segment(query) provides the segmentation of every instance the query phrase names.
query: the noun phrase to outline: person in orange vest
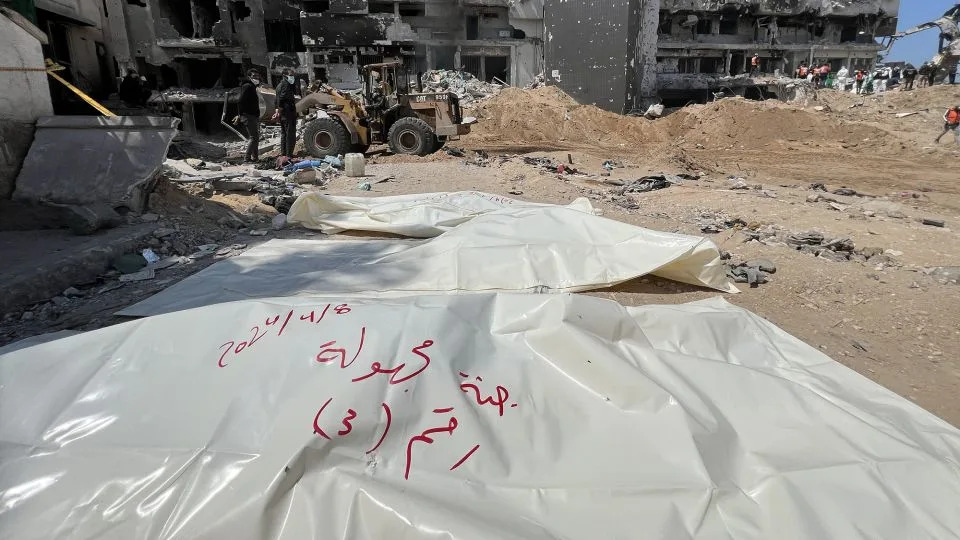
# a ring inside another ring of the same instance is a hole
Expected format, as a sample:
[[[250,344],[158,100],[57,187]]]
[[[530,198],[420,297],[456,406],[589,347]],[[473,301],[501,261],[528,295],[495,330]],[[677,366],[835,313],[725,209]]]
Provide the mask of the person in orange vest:
[[[862,88],[865,76],[863,70],[857,70],[855,77],[856,81],[856,94],[862,94]]]
[[[957,144],[960,144],[960,106],[955,106],[948,109],[943,117],[945,122],[944,130],[936,139],[936,143],[939,143],[942,137],[951,131],[953,131]]]
[[[758,53],[755,53],[751,59],[751,75],[756,75],[760,73],[760,58]]]
[[[803,79],[807,78],[808,68],[805,61],[799,66],[798,71],[798,78]]]

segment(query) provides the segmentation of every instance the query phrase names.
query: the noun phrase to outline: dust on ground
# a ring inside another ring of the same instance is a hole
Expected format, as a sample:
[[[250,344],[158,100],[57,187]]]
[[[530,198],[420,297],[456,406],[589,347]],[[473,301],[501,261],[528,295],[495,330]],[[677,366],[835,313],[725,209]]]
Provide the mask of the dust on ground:
[[[462,156],[442,152],[427,157],[389,156],[381,148],[368,155],[370,178],[391,179],[373,184],[371,192],[357,191],[358,179],[336,176],[323,190],[328,194],[363,196],[466,190],[478,190],[526,200],[564,204],[588,196],[606,217],[660,230],[707,236],[736,260],[767,258],[778,266],[771,282],[724,298],[758,314],[857,371],[960,427],[960,285],[945,281],[936,269],[960,266],[960,197],[957,168],[960,146],[946,141],[934,146],[946,105],[960,103],[960,88],[941,86],[873,98],[823,91],[807,103],[755,102],[733,99],[683,108],[657,120],[621,116],[578,104],[552,87],[529,90],[507,89],[473,111],[481,120],[470,135],[447,146],[465,149]],[[59,308],[57,316],[23,323],[15,313],[0,326],[2,341],[59,329],[90,329],[121,321],[110,314],[212,263],[274,237],[322,237],[304,230],[270,231],[266,237],[250,237],[249,231],[266,229],[276,210],[262,204],[255,195],[217,192],[163,182],[150,199],[151,211],[159,215],[157,226],[178,231],[168,239],[153,239],[152,247],[167,254],[184,254],[202,243],[243,244],[247,247],[158,273],[158,280],[134,283],[97,293],[116,284],[115,275],[81,287],[85,296]],[[650,277],[592,293],[628,305],[680,303],[716,296],[715,292]],[[790,232],[817,230],[827,236],[849,238],[858,250],[879,253],[867,262],[835,261],[797,251],[774,237],[753,238],[748,232],[774,229]],[[697,178],[656,192],[619,195],[617,185],[655,172],[694,173]],[[584,174],[560,174],[525,161],[530,156],[551,158]],[[704,234],[703,223],[737,219],[745,225]],[[855,190],[856,195],[838,195],[809,189],[815,183]],[[924,226],[923,218],[943,220],[947,227]],[[609,173],[602,166],[607,159],[618,162]]]

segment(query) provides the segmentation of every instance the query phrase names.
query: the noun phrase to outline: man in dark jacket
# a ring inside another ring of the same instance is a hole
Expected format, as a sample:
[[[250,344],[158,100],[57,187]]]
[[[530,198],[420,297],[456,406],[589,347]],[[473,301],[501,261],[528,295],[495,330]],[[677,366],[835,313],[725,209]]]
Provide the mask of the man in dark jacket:
[[[296,108],[296,78],[292,69],[283,69],[281,82],[276,86],[276,108],[272,117],[275,121],[279,118],[281,125],[280,155],[293,157],[296,140],[297,115]]]
[[[918,74],[918,70],[911,64],[907,64],[905,68],[901,73],[904,81],[901,87],[901,91],[908,91],[913,90],[915,80]]]
[[[259,160],[258,152],[259,146],[259,128],[260,114],[259,97],[256,90],[260,83],[259,76],[256,70],[250,70],[247,78],[242,81],[240,86],[239,107],[239,114],[246,129],[249,139],[248,145],[245,156],[245,160],[255,162]]]
[[[124,77],[119,86],[119,97],[124,101],[127,106],[134,107],[139,107],[144,105],[150,94],[149,90],[145,89],[142,81],[135,70],[129,69],[126,76]]]

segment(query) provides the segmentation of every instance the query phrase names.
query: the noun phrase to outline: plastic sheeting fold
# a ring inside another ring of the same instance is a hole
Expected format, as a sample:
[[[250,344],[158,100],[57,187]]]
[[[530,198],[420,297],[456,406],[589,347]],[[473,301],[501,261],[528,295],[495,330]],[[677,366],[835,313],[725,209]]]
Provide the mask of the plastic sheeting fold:
[[[612,286],[649,273],[673,280],[729,292],[738,291],[728,281],[716,246],[705,238],[649,230],[565,207],[548,206],[532,208],[510,208],[484,213],[435,238],[423,242],[368,240],[358,241],[274,240],[238,256],[215,264],[149,298],[118,313],[127,316],[147,316],[221,302],[244,299],[313,294],[369,294],[390,295],[492,291],[525,292],[572,292]]]
[[[477,539],[720,538],[952,538],[960,534],[960,431],[832,360],[759,317],[719,300],[684,305],[625,308],[611,301],[575,295],[476,294],[395,298],[297,298],[223,304],[143,319],[39,345],[0,357],[0,538],[76,538]]]
[[[528,202],[481,192],[471,192],[432,193],[377,197],[354,197],[330,196],[315,192],[305,193],[295,201],[287,215],[288,222],[331,234],[349,230],[384,232],[417,238],[428,238],[437,236],[483,213],[510,208],[542,208],[556,205]],[[567,208],[593,213],[594,209],[588,199],[580,197],[573,201]]]

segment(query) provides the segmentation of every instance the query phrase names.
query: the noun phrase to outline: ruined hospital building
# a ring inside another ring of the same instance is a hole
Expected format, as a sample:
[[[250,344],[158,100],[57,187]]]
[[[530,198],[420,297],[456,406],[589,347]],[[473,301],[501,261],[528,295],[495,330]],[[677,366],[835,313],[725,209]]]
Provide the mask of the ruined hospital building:
[[[627,113],[659,99],[678,106],[690,101],[705,101],[713,90],[758,96],[775,88],[765,84],[766,75],[789,74],[802,62],[831,64],[832,68],[872,68],[881,49],[875,38],[893,35],[896,31],[899,0],[587,0],[577,1],[548,0],[544,9],[546,74],[548,82],[558,85],[581,102],[594,103],[609,110]],[[752,55],[760,54],[760,76],[749,76]]]
[[[304,78],[323,81],[344,90],[360,87],[359,65],[399,59],[412,73],[435,69],[463,69],[482,79],[523,86],[541,74],[583,103],[593,103],[615,112],[630,112],[660,99],[670,105],[703,100],[720,90],[757,97],[776,89],[768,84],[774,73],[791,73],[800,62],[829,63],[834,68],[871,68],[881,47],[875,39],[895,33],[900,0],[313,0],[105,0],[112,52],[118,67],[136,66],[157,88],[180,87],[197,89],[235,86],[246,69],[254,66],[267,73],[272,84],[283,68],[292,68]],[[752,55],[760,54],[760,75],[749,75]]]
[[[268,71],[272,82],[282,69],[289,67],[312,80],[317,78],[343,90],[360,86],[359,65],[400,59],[414,72],[440,68],[461,68],[487,80],[496,78],[514,85],[525,85],[543,70],[542,59],[543,1],[467,0],[404,0],[106,0],[116,5],[109,12],[120,65],[133,65],[157,78],[160,87],[175,86],[194,88],[234,85],[247,67],[259,67]]]

